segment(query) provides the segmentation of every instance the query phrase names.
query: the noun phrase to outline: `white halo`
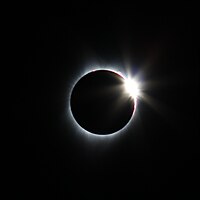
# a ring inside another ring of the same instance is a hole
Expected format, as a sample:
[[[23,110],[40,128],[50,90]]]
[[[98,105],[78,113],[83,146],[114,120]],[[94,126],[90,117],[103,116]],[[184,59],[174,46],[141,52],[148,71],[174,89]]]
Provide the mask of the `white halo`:
[[[137,105],[137,98],[133,97],[134,99],[135,107],[134,109],[131,117],[127,124],[122,128],[119,130],[113,133],[105,135],[100,135],[90,132],[86,130],[78,124],[78,123],[75,119],[72,113],[70,103],[71,96],[73,89],[76,84],[81,78],[87,74],[88,74],[95,71],[101,70],[105,70],[113,72],[119,75],[124,78],[125,82],[129,79],[125,77],[120,70],[117,70],[113,68],[109,68],[99,67],[98,68],[94,68],[87,71],[77,78],[76,79],[72,85],[72,86],[69,93],[68,98],[67,115],[71,116],[69,118],[69,119],[71,123],[75,130],[81,133],[83,133],[87,136],[89,136],[93,138],[109,138],[114,136],[119,135],[125,131],[128,127],[129,126],[131,121],[132,121],[136,111]]]

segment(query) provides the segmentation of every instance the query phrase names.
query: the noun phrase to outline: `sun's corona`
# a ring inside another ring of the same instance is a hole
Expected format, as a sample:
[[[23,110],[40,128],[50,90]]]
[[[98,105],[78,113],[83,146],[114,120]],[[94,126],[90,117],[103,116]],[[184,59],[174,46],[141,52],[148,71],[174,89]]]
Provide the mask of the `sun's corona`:
[[[72,113],[72,111],[70,103],[70,99],[69,98],[68,105],[69,105],[68,110],[69,115],[70,113],[70,118],[72,123],[74,127],[79,132],[87,133],[85,134],[88,135],[93,136],[93,138],[97,138],[101,137],[102,138],[106,138],[110,136],[112,137],[115,135],[122,135],[119,133],[122,133],[127,129],[130,124],[131,119],[132,119],[135,114],[136,109],[137,105],[137,100],[140,94],[139,83],[135,78],[130,77],[130,75],[129,73],[125,73],[126,75],[123,74],[120,69],[106,68],[100,67],[102,68],[93,68],[89,70],[88,70],[76,79],[72,85],[69,95],[69,96],[71,99],[72,91],[79,80],[83,77],[92,72],[94,72],[104,70],[117,74],[123,78],[123,83],[120,87],[122,86],[123,87],[124,95],[126,96],[122,97],[122,100],[128,96],[129,97],[134,100],[135,107],[132,114],[131,118],[125,126],[121,129],[117,131],[110,134],[105,135],[101,135],[95,134],[91,132],[86,130],[79,125],[76,121]]]

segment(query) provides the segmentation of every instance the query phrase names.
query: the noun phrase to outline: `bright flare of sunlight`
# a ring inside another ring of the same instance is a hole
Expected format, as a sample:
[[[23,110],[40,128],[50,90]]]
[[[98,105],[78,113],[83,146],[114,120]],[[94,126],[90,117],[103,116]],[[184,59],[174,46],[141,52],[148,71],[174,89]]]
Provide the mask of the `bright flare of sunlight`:
[[[140,94],[139,85],[139,84],[136,80],[129,78],[127,79],[125,79],[124,84],[126,92],[131,96],[129,97],[131,97],[135,99],[137,99]]]

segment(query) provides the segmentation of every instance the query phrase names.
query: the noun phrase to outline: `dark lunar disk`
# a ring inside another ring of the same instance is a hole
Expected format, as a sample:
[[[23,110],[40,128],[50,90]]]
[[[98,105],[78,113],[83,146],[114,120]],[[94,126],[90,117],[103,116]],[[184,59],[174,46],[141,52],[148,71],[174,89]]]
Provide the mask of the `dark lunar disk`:
[[[92,133],[100,135],[105,135],[113,133],[123,128],[130,120],[132,115],[135,108],[134,100],[124,91],[124,78],[118,74],[114,72],[106,70],[99,70],[88,73],[84,76],[78,81],[74,87],[72,92],[70,101],[72,114],[75,119],[80,126],[84,129]]]

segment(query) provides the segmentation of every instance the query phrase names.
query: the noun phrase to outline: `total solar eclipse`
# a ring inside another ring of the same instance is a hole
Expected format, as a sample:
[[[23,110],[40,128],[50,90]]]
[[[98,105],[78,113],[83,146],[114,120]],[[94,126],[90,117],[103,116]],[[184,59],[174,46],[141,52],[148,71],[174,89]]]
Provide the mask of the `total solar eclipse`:
[[[88,73],[79,79],[74,86],[71,93],[70,102],[71,112],[74,119],[80,127],[89,132],[98,135],[109,135],[119,131],[125,127],[131,119],[134,112],[136,108],[136,96],[138,91],[134,82],[129,80],[125,78],[120,74],[114,71],[108,70],[95,70]]]

